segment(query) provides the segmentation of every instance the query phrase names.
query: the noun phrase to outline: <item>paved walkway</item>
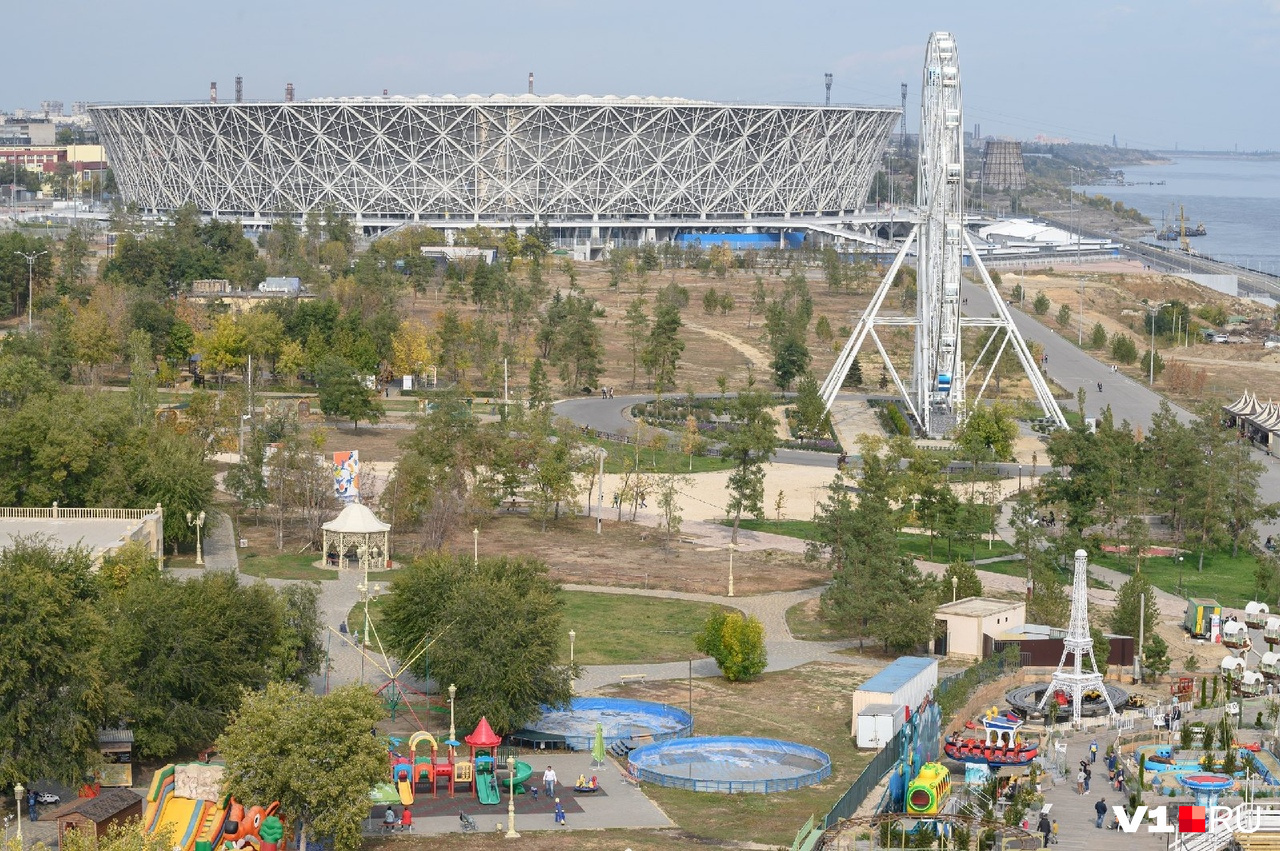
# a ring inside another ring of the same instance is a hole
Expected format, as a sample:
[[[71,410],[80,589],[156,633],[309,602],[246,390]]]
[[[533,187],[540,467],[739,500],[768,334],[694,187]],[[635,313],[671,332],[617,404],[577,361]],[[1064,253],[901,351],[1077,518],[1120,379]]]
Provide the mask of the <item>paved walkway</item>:
[[[222,511],[210,510],[207,514],[207,518],[202,541],[205,569],[228,571],[238,569],[238,556],[234,526],[229,516]]]

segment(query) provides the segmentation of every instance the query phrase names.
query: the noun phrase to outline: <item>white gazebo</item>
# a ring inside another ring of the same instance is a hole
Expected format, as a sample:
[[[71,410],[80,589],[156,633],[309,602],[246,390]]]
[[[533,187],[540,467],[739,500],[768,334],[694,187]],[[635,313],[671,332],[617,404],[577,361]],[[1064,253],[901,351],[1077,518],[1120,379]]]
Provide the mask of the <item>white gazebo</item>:
[[[383,522],[365,505],[353,502],[345,507],[337,517],[323,525],[323,551],[326,563],[330,561],[331,552],[341,566],[346,560],[347,555],[353,548],[360,561],[360,568],[367,571],[370,566],[384,567],[389,559],[389,533],[391,526]]]

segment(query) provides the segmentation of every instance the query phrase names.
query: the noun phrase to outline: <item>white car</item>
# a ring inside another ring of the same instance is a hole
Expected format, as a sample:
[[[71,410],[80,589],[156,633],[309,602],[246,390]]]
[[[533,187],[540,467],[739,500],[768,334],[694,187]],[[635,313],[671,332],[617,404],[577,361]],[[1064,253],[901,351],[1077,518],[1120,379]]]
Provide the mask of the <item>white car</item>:
[[[45,791],[47,792],[37,792],[36,797],[37,803],[44,805],[60,803],[60,796],[54,793]]]
[[[1280,340],[1268,340],[1264,342],[1264,349],[1273,349],[1280,348]]]
[[[1228,343],[1230,338],[1225,334],[1218,334],[1214,336],[1213,341],[1216,343]]]

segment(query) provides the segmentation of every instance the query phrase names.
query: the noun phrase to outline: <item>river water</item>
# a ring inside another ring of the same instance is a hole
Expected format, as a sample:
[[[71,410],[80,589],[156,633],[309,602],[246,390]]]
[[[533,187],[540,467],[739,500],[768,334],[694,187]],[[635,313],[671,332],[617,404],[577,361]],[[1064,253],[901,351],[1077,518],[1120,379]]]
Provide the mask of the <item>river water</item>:
[[[1075,187],[1091,194],[1101,194],[1135,208],[1147,216],[1158,229],[1164,219],[1174,224],[1179,204],[1184,208],[1189,229],[1203,221],[1208,235],[1189,239],[1195,250],[1214,259],[1271,274],[1280,274],[1280,159],[1211,158],[1186,156],[1170,163],[1127,167],[1124,174],[1127,182],[1147,184],[1163,181],[1163,185],[1103,186]]]

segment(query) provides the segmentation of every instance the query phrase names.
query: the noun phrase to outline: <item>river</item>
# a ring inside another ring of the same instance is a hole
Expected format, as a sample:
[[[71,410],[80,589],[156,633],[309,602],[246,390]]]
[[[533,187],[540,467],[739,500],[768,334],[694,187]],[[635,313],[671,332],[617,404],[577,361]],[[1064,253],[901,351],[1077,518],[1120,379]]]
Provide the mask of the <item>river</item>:
[[[1158,229],[1165,219],[1174,225],[1179,206],[1184,207],[1188,228],[1203,222],[1208,235],[1190,238],[1193,249],[1213,259],[1280,276],[1280,159],[1186,156],[1169,163],[1126,167],[1125,181],[1139,185],[1122,186],[1110,185],[1075,187],[1076,191],[1105,195],[1143,212]]]

